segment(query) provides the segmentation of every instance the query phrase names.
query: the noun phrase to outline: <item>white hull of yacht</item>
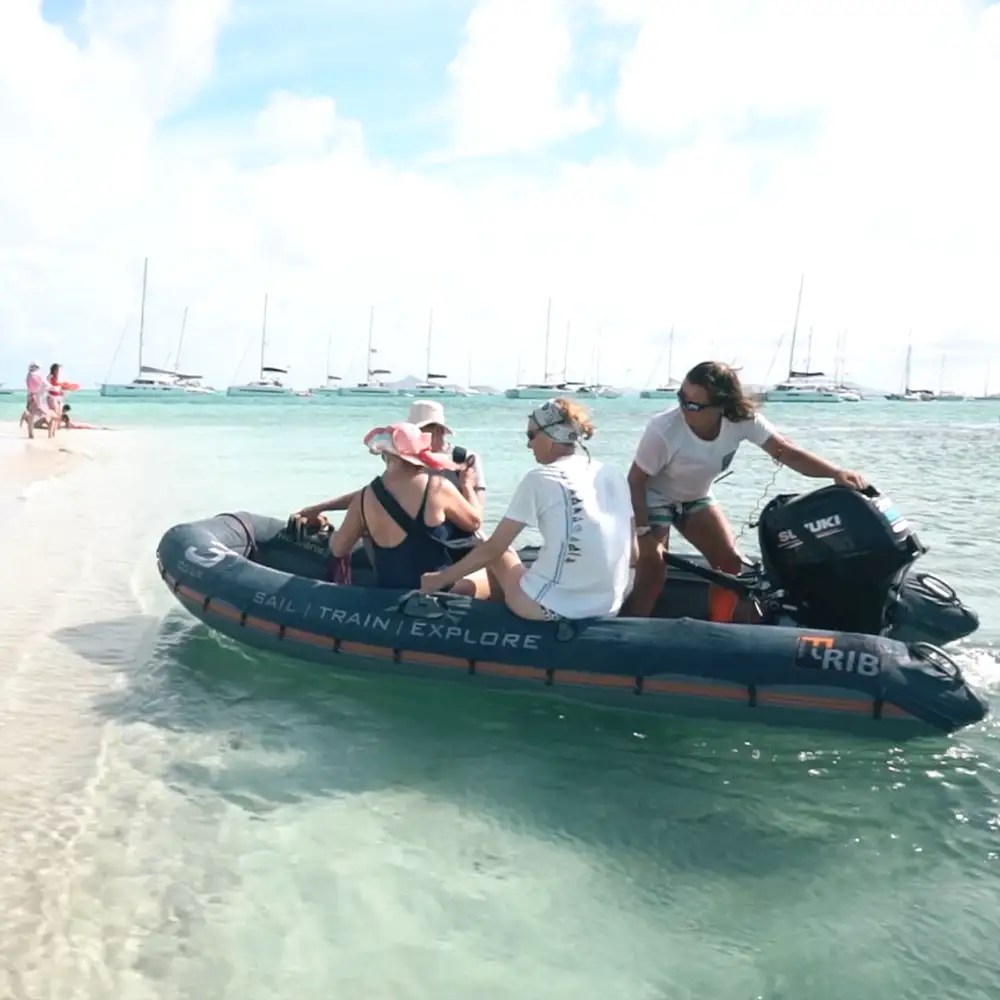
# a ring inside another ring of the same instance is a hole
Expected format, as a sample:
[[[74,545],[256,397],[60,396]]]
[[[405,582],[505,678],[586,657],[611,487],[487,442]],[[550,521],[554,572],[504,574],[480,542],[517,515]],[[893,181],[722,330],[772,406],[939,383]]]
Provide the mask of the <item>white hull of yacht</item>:
[[[188,389],[182,385],[167,383],[126,383],[124,384],[103,384],[100,388],[100,396],[108,398],[135,398],[139,397],[154,398],[174,397],[179,398],[189,396]]]
[[[347,386],[341,387],[337,390],[337,394],[341,396],[354,397],[387,397],[400,395],[398,390],[389,386],[377,385],[361,385]]]
[[[566,394],[566,390],[557,385],[550,386],[521,386],[508,389],[504,392],[505,397],[511,399],[544,400]]]
[[[239,386],[231,386],[227,388],[226,395],[230,397],[297,397],[309,394],[281,385],[260,385],[248,384]]]
[[[766,391],[763,396],[765,402],[809,403],[842,403],[846,401],[842,395],[832,390],[826,390],[810,388],[789,387],[791,388],[775,388]]]
[[[398,394],[403,396],[419,398],[442,397],[456,397],[468,395],[468,393],[464,391],[452,388],[430,384],[397,390]]]
[[[680,385],[674,386],[659,387],[652,389],[645,389],[640,392],[640,398],[645,399],[676,399]]]

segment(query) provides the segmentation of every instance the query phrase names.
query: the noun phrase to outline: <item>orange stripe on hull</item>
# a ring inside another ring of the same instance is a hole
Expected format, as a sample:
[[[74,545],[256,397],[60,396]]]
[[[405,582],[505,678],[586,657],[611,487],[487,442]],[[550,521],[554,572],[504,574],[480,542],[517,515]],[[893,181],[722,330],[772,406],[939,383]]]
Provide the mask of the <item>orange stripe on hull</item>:
[[[209,607],[209,611],[224,618],[238,622],[242,621],[242,612],[234,606],[226,602],[212,598]]]
[[[470,664],[470,659],[443,654],[439,654],[423,651],[400,651],[399,658],[401,662],[410,663],[415,665],[448,667],[467,671]]]
[[[390,648],[349,641],[345,641],[340,643],[339,650],[343,653],[364,656],[369,656],[381,659],[394,658],[394,651]]]
[[[203,605],[205,601],[205,595],[193,590],[185,585],[177,585],[176,594],[181,597],[199,605]]]
[[[709,684],[696,682],[659,680],[647,678],[643,683],[643,694],[655,693],[707,698],[713,698],[721,700],[748,702],[749,698],[748,690],[745,686],[722,684]]]
[[[331,638],[322,636],[318,634],[290,627],[286,627],[285,632],[285,639],[304,643],[327,649],[333,650],[334,646],[334,642]]]
[[[630,690],[634,689],[636,682],[634,676],[620,675],[612,675],[570,670],[556,669],[554,673],[553,683],[557,684],[562,683],[610,688],[626,688]]]
[[[536,667],[507,664],[491,661],[477,662],[475,666],[475,672],[482,675],[515,678],[527,680],[544,681],[546,677],[547,671]]]
[[[245,620],[246,627],[254,629],[274,635],[280,634],[281,628],[278,624],[262,619],[248,615]]]
[[[777,707],[783,707],[822,710],[827,711],[864,713],[871,714],[873,709],[873,702],[869,700],[804,695],[782,692],[770,692],[765,690],[758,693],[758,705],[771,705]]]

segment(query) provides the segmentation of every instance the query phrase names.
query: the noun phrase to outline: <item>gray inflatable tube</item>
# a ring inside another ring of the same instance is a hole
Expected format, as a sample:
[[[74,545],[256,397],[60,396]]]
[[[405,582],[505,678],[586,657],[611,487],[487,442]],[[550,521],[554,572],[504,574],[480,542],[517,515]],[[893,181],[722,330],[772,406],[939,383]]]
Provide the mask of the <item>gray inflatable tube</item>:
[[[157,549],[158,569],[168,588],[187,611],[216,631],[255,648],[315,662],[329,669],[455,682],[585,700],[632,710],[861,731],[894,739],[955,731],[983,720],[988,707],[947,653],[925,642],[906,643],[882,636],[768,625],[714,624],[685,616],[702,603],[703,580],[672,570],[666,599],[678,605],[684,617],[639,619],[615,618],[555,623],[527,621],[515,617],[501,605],[449,595],[425,595],[367,587],[365,553],[356,552],[351,586],[328,583],[325,545],[318,539],[297,540],[278,519],[240,512],[171,527]]]

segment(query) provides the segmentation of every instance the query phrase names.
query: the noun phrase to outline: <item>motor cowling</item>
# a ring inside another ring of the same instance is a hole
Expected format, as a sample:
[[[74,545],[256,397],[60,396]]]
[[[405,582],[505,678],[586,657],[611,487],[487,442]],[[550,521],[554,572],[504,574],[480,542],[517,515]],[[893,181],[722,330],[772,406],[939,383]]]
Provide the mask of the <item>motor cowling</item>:
[[[771,499],[759,518],[758,535],[764,573],[771,586],[782,591],[784,602],[795,608],[794,618],[807,627],[885,635],[891,625],[891,612],[911,566],[927,550],[888,497],[871,487],[862,492],[834,484],[803,495],[785,494]]]

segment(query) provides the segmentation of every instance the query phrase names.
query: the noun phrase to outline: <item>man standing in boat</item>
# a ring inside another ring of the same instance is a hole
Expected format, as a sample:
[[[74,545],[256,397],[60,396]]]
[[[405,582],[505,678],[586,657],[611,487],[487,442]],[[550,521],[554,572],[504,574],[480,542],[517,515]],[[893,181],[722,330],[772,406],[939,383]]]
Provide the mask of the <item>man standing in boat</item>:
[[[453,462],[461,468],[457,472],[447,469],[434,472],[450,479],[456,487],[461,489],[461,469],[467,469],[471,472],[474,485],[472,495],[468,497],[481,516],[483,512],[483,496],[486,486],[482,463],[479,456],[459,446],[449,448],[446,439],[453,433],[445,420],[444,408],[440,402],[427,400],[415,400],[410,406],[407,421],[431,435],[431,451],[449,463]],[[327,512],[347,510],[352,500],[362,490],[354,490],[321,503],[305,507],[295,513],[292,517],[305,526],[315,526],[322,523],[321,518]]]

